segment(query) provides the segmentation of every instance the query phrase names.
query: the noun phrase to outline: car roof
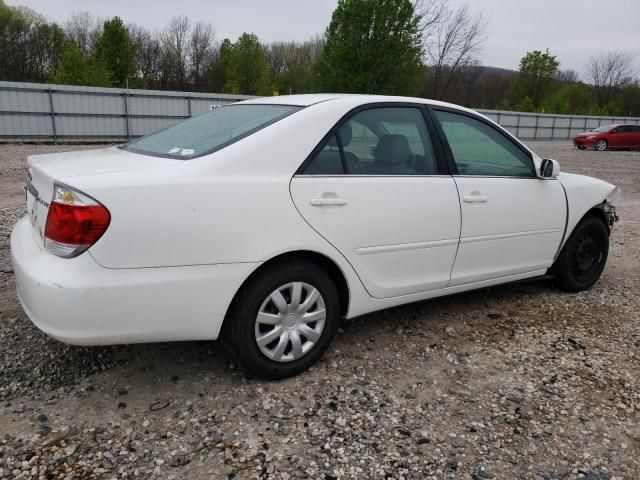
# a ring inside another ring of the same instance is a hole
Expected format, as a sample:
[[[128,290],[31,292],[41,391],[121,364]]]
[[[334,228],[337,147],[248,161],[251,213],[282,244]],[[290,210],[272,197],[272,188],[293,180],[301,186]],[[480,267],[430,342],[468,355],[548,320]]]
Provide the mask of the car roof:
[[[411,97],[378,95],[360,94],[332,93],[325,93],[321,94],[307,94],[258,97],[239,102],[245,104],[256,104],[287,105],[307,107],[322,102],[341,100],[349,100],[350,103],[364,104],[383,102],[391,102],[420,103],[447,107],[469,111],[471,110],[461,106],[445,102],[423,98]]]

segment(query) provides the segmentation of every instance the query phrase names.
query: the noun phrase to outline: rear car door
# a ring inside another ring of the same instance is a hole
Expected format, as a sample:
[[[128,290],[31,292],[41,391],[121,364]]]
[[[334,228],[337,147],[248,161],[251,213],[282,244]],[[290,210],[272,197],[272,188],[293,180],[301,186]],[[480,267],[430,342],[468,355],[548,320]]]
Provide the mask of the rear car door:
[[[459,285],[539,271],[550,266],[562,240],[567,214],[565,192],[559,181],[538,178],[531,154],[489,121],[473,114],[453,109],[434,107],[432,110],[443,138],[459,193],[462,216],[460,245],[452,273],[451,286]]]
[[[434,125],[426,123],[424,106],[413,104],[371,104],[353,111],[330,132],[302,166],[291,182],[291,194],[296,206],[309,225],[339,250],[355,269],[370,295],[377,298],[387,298],[438,289],[447,286],[457,249],[461,222],[459,201],[454,179],[448,174],[440,145],[432,140],[435,135]]]

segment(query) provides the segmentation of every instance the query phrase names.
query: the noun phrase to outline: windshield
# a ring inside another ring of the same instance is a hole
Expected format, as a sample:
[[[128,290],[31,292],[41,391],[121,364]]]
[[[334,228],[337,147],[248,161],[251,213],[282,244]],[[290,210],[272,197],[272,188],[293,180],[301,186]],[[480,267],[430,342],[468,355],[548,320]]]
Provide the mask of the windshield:
[[[235,104],[221,107],[207,113],[190,118],[164,129],[128,143],[122,148],[134,152],[163,157],[181,159],[188,159],[204,155],[220,149],[269,125],[300,109],[301,107],[278,105],[265,105]]]
[[[616,126],[612,124],[608,125],[605,125],[597,128],[592,131],[594,132],[606,132],[610,130]]]

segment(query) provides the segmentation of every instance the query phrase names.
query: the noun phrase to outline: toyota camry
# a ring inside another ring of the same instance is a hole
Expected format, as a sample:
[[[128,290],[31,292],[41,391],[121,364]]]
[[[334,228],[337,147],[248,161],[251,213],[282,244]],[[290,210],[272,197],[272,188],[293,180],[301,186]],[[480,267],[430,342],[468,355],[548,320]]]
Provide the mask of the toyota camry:
[[[302,95],[254,99],[222,107],[118,147],[29,157],[26,187],[27,214],[16,223],[11,236],[11,251],[19,297],[27,315],[44,333],[70,344],[95,345],[225,338],[249,374],[271,379],[287,377],[306,370],[326,352],[341,319],[395,306],[484,287],[550,275],[558,288],[572,293],[587,289],[597,281],[605,265],[620,194],[618,187],[594,178],[560,172],[558,161],[540,158],[501,126],[470,109],[418,98],[346,95]]]

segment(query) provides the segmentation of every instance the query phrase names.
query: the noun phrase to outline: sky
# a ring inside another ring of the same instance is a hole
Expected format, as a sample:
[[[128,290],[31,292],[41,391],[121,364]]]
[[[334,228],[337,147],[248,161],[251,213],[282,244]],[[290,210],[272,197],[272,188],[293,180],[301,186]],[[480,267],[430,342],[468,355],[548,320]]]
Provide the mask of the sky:
[[[562,69],[571,69],[581,74],[589,57],[597,52],[618,49],[632,50],[637,54],[636,67],[640,71],[640,0],[471,0],[467,0],[472,10],[480,13],[489,21],[487,38],[479,58],[481,64],[517,70],[520,59],[527,51],[548,49],[560,59]],[[264,42],[283,40],[305,40],[317,33],[322,34],[330,21],[332,12],[338,0],[192,0],[143,2],[136,0],[5,0],[8,5],[25,5],[53,20],[62,23],[74,11],[87,10],[99,17],[120,16],[126,22],[136,22],[152,30],[162,28],[173,16],[186,15],[194,21],[204,20],[213,23],[219,40],[227,37],[234,40],[245,31],[254,33]],[[449,0],[452,5],[461,5],[466,0]]]

